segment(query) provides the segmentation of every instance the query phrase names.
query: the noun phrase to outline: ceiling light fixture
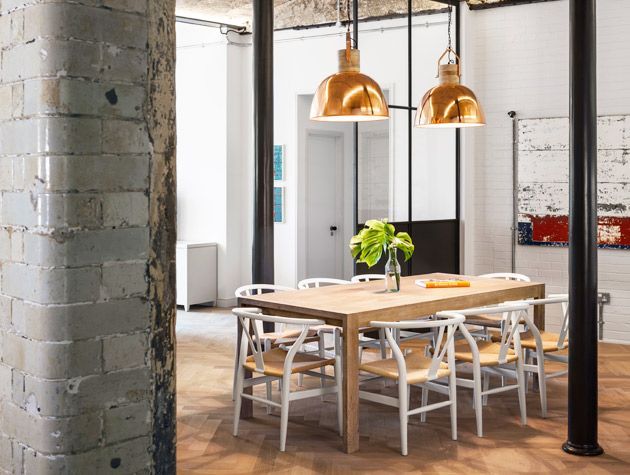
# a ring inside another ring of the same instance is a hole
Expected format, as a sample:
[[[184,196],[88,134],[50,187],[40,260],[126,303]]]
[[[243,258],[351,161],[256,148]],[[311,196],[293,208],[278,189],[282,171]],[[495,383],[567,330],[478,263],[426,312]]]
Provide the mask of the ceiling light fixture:
[[[451,34],[451,25],[452,7],[449,6],[448,27],[448,47],[438,60],[438,71],[439,85],[429,90],[424,96],[417,109],[414,123],[415,127],[428,128],[456,128],[481,126],[485,125],[485,115],[473,91],[460,83],[461,69],[461,61],[456,52],[452,49]],[[448,60],[446,64],[440,64],[443,58],[448,55]],[[454,59],[450,58],[453,53]]]
[[[347,16],[346,49],[338,51],[339,71],[323,80],[317,89],[311,107],[310,116],[311,120],[324,121],[351,122],[384,120],[389,118],[389,111],[385,97],[380,87],[374,80],[360,72],[360,53],[358,49],[353,49],[350,31],[350,0],[346,1]]]

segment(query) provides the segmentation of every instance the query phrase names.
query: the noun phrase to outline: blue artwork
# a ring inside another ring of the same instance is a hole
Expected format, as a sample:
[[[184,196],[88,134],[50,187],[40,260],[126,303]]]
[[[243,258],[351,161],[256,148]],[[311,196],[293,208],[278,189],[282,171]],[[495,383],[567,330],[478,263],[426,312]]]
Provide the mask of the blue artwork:
[[[274,187],[273,194],[273,207],[274,223],[280,223],[284,222],[284,187]]]
[[[284,145],[274,145],[273,164],[274,180],[280,181],[284,180]]]

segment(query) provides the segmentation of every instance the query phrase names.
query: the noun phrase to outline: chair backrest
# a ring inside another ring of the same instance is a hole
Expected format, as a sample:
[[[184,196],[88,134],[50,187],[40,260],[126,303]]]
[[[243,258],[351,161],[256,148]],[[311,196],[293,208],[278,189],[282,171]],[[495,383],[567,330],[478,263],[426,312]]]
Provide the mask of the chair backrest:
[[[247,356],[247,348],[250,347],[255,363],[257,372],[263,373],[265,368],[263,355],[264,349],[262,340],[260,337],[260,330],[263,322],[267,322],[282,325],[290,324],[300,326],[302,331],[293,344],[289,349],[285,361],[284,372],[290,374],[291,370],[291,366],[294,356],[302,345],[308,333],[310,327],[324,324],[324,320],[312,319],[305,319],[275,316],[266,315],[258,313],[258,309],[252,308],[235,308],[232,313],[239,319],[242,328],[240,352],[238,356],[240,366],[244,363]]]
[[[520,317],[522,313],[526,313],[529,307],[526,302],[519,302],[515,303],[503,304],[492,307],[484,307],[462,310],[458,310],[456,313],[466,316],[472,316],[481,314],[488,315],[502,315],[501,330],[501,336],[498,360],[501,365],[507,363],[507,358],[509,350],[512,344],[517,355],[521,354],[520,338],[518,330],[520,321]],[[469,344],[473,355],[473,361],[479,362],[479,351],[475,340],[464,325],[459,325],[460,330]],[[446,312],[441,312],[436,315],[440,316]]]
[[[568,334],[569,320],[568,294],[551,294],[547,298],[537,299],[528,299],[520,302],[531,306],[560,304],[562,309],[562,318],[560,330],[558,337],[557,346],[559,350],[566,348],[566,342]],[[522,313],[522,316],[526,322],[529,330],[531,331],[536,341],[539,348],[542,348],[542,336],[539,330],[531,319],[527,311]]]
[[[437,320],[417,320],[396,322],[370,321],[370,326],[384,329],[385,335],[392,350],[392,353],[397,363],[400,381],[406,381],[406,367],[404,355],[397,341],[393,334],[393,330],[419,329],[420,328],[432,329],[435,331],[433,343],[433,353],[431,362],[428,373],[428,380],[436,379],[440,365],[446,355],[448,355],[449,362],[449,366],[454,372],[454,335],[456,328],[465,321],[465,317],[455,312],[443,312],[439,316]]]
[[[295,291],[296,289],[289,287],[271,284],[248,284],[240,287],[236,289],[235,293],[235,297],[245,297],[254,295],[258,295],[266,291],[271,291],[275,292],[282,291]]]
[[[351,283],[368,282],[378,280],[383,280],[387,277],[383,274],[359,274],[361,275],[356,275],[351,278]]]
[[[297,291],[295,288],[288,287],[272,284],[248,284],[240,287],[236,289],[235,294],[236,298],[243,297],[248,297],[254,295],[259,295],[265,292]],[[259,333],[263,333],[263,328],[262,321],[257,321],[256,323]],[[249,309],[253,312],[262,313],[262,310],[258,309]],[[284,328],[283,326],[279,326],[280,330]]]
[[[531,282],[531,280],[528,276],[521,274],[517,273],[503,272],[498,273],[492,273],[480,275],[477,277],[484,278],[493,278],[498,279],[511,280],[523,282]]]
[[[307,278],[309,279],[304,279],[298,282],[298,289],[302,290],[312,288],[317,288],[330,285],[337,285],[350,284],[351,282],[346,280],[331,278]]]

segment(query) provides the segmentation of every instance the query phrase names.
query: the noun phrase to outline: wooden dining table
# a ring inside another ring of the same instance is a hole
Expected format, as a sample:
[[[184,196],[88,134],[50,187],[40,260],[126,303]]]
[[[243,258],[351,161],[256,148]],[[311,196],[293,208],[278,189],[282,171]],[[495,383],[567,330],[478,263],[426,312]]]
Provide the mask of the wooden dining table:
[[[359,450],[359,328],[366,326],[372,321],[397,321],[415,319],[434,314],[440,311],[470,308],[529,298],[543,298],[545,294],[545,285],[541,283],[482,278],[439,273],[402,277],[400,291],[395,293],[385,293],[383,281],[328,286],[291,292],[277,292],[239,298],[239,306],[260,308],[265,314],[303,318],[318,318],[330,324],[342,327],[343,341],[343,401],[344,419],[343,448],[347,454]],[[470,287],[439,288],[424,288],[415,284],[416,279],[440,279],[461,278],[471,281]],[[534,322],[540,329],[544,329],[544,306],[535,306]],[[243,400],[243,416],[251,416],[251,400]]]

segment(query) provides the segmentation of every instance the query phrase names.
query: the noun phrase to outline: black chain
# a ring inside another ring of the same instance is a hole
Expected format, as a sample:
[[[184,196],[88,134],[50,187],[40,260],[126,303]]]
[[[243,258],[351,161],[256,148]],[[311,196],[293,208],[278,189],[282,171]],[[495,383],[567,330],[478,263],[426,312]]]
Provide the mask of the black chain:
[[[448,55],[448,62],[451,63],[453,62],[453,59],[451,59],[452,39],[451,35],[452,15],[452,7],[453,6],[449,5],[448,16],[448,46],[449,50]]]

